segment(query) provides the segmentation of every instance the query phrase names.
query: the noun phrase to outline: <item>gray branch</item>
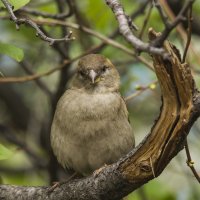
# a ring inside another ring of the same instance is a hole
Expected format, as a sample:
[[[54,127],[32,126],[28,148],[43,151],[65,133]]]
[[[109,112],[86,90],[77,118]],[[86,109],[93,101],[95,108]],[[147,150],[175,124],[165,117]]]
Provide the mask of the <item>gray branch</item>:
[[[159,11],[164,24],[165,24],[165,28],[161,35],[154,41],[150,43],[146,43],[144,42],[134,35],[129,22],[127,16],[124,11],[123,7],[120,3],[119,0],[105,0],[105,1],[112,10],[119,24],[119,28],[120,32],[124,37],[139,53],[143,51],[151,54],[155,54],[163,56],[164,58],[169,56],[165,53],[165,52],[163,48],[159,48],[167,38],[167,37],[174,28],[185,19],[184,15],[189,8],[194,2],[196,0],[188,0],[183,7],[177,17],[173,23],[169,23],[162,9],[158,3],[156,3],[156,5]]]
[[[57,39],[46,36],[35,22],[30,19],[26,18],[20,18],[16,17],[16,16],[13,10],[13,6],[8,2],[10,1],[5,0],[1,0],[10,15],[11,20],[16,24],[16,29],[19,30],[19,26],[22,24],[26,24],[35,29],[36,31],[36,36],[38,36],[43,40],[49,42],[50,45],[53,45],[54,43],[61,42],[67,42],[75,39],[74,37],[70,37],[72,36],[72,32],[70,31],[68,35],[67,35],[63,38],[59,38]]]
[[[124,36],[127,41],[132,44],[132,45],[136,50],[136,51],[140,52],[142,51],[154,54],[163,55],[165,52],[163,48],[159,48],[152,46],[148,43],[145,43],[141,40],[136,37],[133,33],[131,29],[126,15],[122,6],[119,2],[118,0],[105,0],[108,5],[112,10],[115,15],[117,20],[119,24],[119,29],[120,33]]]

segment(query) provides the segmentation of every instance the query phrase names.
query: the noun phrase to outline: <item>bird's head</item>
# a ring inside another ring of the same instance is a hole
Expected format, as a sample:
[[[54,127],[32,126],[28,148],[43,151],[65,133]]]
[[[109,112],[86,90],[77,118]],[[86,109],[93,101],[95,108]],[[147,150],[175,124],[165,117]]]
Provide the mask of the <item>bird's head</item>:
[[[112,91],[117,91],[119,88],[119,83],[120,81],[119,74],[115,67],[111,62],[111,61],[102,55],[98,54],[90,54],[81,58],[79,61],[76,73],[73,81],[72,86],[80,88],[84,88],[89,90],[93,90],[101,92]]]

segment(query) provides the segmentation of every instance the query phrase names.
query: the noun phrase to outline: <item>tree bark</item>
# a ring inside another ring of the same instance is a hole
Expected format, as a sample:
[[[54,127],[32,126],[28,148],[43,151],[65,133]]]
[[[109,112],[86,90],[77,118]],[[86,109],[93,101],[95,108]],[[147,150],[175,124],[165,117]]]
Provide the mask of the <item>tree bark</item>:
[[[171,160],[177,153],[183,149],[184,143],[190,129],[195,121],[199,117],[200,111],[200,97],[195,85],[189,66],[185,63],[181,63],[180,59],[180,55],[176,47],[166,40],[163,47],[170,56],[170,58],[166,59],[158,55],[152,55],[155,71],[158,78],[162,94],[162,104],[159,116],[155,122],[150,132],[138,146],[116,163],[103,168],[100,172],[86,178],[74,180],[62,184],[53,191],[52,192],[48,192],[49,187],[27,187],[7,185],[0,185],[0,199],[7,200],[27,200],[32,199],[36,200],[45,199],[51,200],[56,199],[62,200],[66,199],[81,200],[116,200],[121,198],[153,179],[159,176]],[[151,29],[149,32],[149,37],[151,41],[160,35],[156,33]]]

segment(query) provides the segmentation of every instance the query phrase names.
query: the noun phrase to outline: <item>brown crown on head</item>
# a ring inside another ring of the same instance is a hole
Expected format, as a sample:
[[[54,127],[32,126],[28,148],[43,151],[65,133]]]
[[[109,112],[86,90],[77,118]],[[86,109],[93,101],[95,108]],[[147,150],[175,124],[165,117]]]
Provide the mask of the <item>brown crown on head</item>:
[[[78,69],[92,69],[97,70],[101,67],[102,67],[107,64],[107,65],[111,66],[112,64],[105,56],[98,54],[90,54],[88,55],[87,55],[81,58],[78,64]]]

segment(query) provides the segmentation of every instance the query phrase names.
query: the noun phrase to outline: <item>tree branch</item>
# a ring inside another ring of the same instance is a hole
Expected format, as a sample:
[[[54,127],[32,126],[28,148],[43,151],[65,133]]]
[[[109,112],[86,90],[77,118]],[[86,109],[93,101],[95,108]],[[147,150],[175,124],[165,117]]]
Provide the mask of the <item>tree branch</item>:
[[[36,36],[38,36],[43,40],[49,42],[50,45],[52,45],[57,42],[60,42],[74,40],[74,38],[70,36],[72,36],[72,32],[71,32],[63,38],[56,39],[52,38],[49,37],[44,34],[35,22],[34,23],[31,19],[25,18],[17,18],[13,11],[13,6],[6,0],[1,0],[4,5],[8,11],[10,15],[11,20],[16,24],[16,29],[19,30],[19,26],[22,24],[26,24],[30,26],[36,30]]]
[[[191,157],[189,148],[187,140],[186,139],[185,145],[185,149],[187,157],[187,162],[188,168],[189,166],[193,174],[199,183],[200,183],[200,176],[196,170],[194,166],[195,163],[194,162]]]
[[[192,16],[192,5],[191,5],[189,10],[188,11],[188,21],[187,19],[188,23],[187,36],[187,38],[186,47],[185,47],[183,55],[182,62],[185,62],[188,50],[191,42],[192,30],[192,19],[193,21]]]
[[[142,51],[147,52],[153,54],[162,55],[164,58],[168,56],[162,48],[159,48],[173,29],[183,20],[185,19],[184,15],[185,13],[194,2],[194,0],[188,0],[185,4],[173,23],[170,24],[166,19],[167,19],[158,3],[156,3],[156,5],[158,9],[162,19],[163,20],[165,25],[165,29],[164,30],[160,36],[155,39],[157,40],[150,42],[152,43],[145,43],[135,36],[132,31],[130,27],[122,5],[120,4],[118,0],[105,0],[108,5],[112,10],[116,17],[119,24],[119,28],[120,32],[128,42],[132,44],[132,45],[136,50],[136,51],[140,53]]]
[[[156,85],[158,82],[159,81],[154,81],[149,84],[145,86],[140,86],[138,87],[136,92],[126,97],[125,96],[125,100],[126,102],[133,99],[134,98],[138,96],[145,91],[149,89],[153,89],[151,90],[155,89]]]
[[[52,93],[47,86],[42,80],[36,79],[35,82],[42,91],[51,99],[52,97]],[[29,62],[28,62],[24,60],[25,61],[22,61],[19,63],[20,65],[24,70],[25,72],[26,70],[26,73],[30,75],[34,75],[34,73],[31,67],[32,67]]]
[[[187,0],[185,4],[182,8],[179,13],[175,19],[172,23],[169,23],[166,19],[165,15],[163,14],[164,12],[160,6],[158,6],[160,4],[157,4],[157,7],[160,12],[161,18],[166,21],[165,24],[165,28],[161,35],[158,38],[157,37],[155,41],[152,41],[152,45],[158,46],[162,44],[167,38],[168,36],[175,27],[180,23],[185,20],[186,20],[185,14],[192,5],[193,4],[195,0]]]
[[[143,35],[147,25],[150,18],[150,17],[152,11],[153,5],[150,1],[150,5],[146,16],[144,20],[143,25],[140,32],[138,37],[140,38],[138,39],[142,39]]]
[[[73,1],[69,0],[67,0],[67,3],[69,8],[67,12],[60,13],[54,14],[43,12],[36,10],[26,7],[21,8],[20,11],[25,12],[25,13],[30,14],[36,16],[40,16],[46,18],[60,19],[64,19],[69,17],[72,16],[73,12],[73,5],[72,7]]]
[[[165,51],[161,48],[157,48],[147,43],[145,43],[136,37],[133,33],[128,22],[127,15],[126,15],[122,6],[119,2],[118,0],[105,0],[105,1],[107,4],[112,10],[115,15],[117,20],[119,24],[119,30],[120,32],[129,43],[131,43],[134,48],[135,48],[137,52],[141,52],[142,51],[154,54],[163,55],[164,55]]]

